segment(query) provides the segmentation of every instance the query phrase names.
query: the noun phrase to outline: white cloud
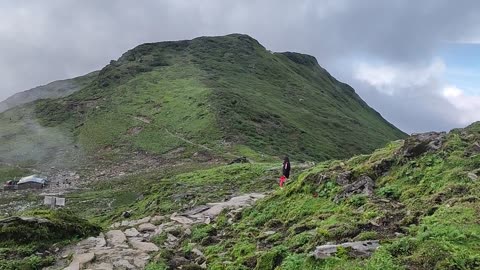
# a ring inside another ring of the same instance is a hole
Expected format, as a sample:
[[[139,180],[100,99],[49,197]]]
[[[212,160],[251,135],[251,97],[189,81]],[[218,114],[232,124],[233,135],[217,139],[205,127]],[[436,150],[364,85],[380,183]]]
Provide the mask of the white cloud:
[[[448,85],[443,88],[442,94],[444,98],[461,113],[456,114],[457,121],[464,125],[477,121],[480,121],[480,95],[467,94],[464,90],[452,85]]]
[[[358,63],[354,69],[354,78],[372,86],[377,90],[385,94],[393,95],[406,89],[416,88],[427,85],[433,80],[437,80],[445,71],[446,67],[443,61],[436,57],[430,64],[426,66],[414,67],[406,65],[395,66],[383,64],[373,64],[364,62]]]

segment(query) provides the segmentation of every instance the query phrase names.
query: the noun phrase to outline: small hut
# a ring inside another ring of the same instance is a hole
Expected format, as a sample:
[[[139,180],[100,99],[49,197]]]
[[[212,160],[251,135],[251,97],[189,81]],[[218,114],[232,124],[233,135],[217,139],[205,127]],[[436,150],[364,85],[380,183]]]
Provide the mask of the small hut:
[[[18,190],[31,189],[42,189],[46,184],[46,180],[35,175],[31,175],[31,176],[24,177],[19,180],[17,184],[17,188]]]

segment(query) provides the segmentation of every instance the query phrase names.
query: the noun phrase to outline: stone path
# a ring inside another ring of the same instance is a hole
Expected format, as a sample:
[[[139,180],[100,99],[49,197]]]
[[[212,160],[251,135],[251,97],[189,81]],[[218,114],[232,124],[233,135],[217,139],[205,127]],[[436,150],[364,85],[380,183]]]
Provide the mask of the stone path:
[[[88,238],[73,246],[69,246],[63,249],[58,256],[59,258],[54,266],[45,269],[64,269],[68,270],[87,269],[109,270],[114,269],[143,269],[155,253],[161,249],[172,249],[177,248],[182,237],[191,234],[190,229],[192,225],[202,223],[209,223],[225,209],[230,210],[233,214],[252,204],[257,200],[263,198],[263,194],[252,193],[234,197],[225,202],[211,203],[195,208],[183,213],[174,213],[170,216],[159,216],[147,217],[137,220],[127,220],[112,224],[110,230],[95,237]],[[196,261],[201,267],[206,268],[205,260],[201,251],[195,250],[198,257]],[[153,243],[152,239],[161,234],[167,237],[162,243]]]

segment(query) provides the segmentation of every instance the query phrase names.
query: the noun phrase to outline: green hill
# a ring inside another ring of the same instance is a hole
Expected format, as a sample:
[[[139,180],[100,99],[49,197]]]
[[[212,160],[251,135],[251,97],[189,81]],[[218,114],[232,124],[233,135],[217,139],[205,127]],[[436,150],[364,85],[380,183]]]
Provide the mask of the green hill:
[[[98,72],[93,72],[82,76],[70,79],[64,80],[55,81],[46,85],[36,87],[32,89],[18,93],[10,97],[5,100],[0,102],[0,113],[14,107],[34,101],[39,99],[54,98],[58,98],[67,96],[81,89],[91,82],[96,76]]]
[[[199,160],[245,156],[255,160],[267,160],[272,156],[289,155],[298,160],[322,160],[347,157],[353,154],[366,153],[392,140],[403,138],[405,134],[390,124],[371,108],[347,85],[338,81],[318,65],[314,57],[297,53],[273,53],[267,50],[254,39],[245,35],[234,34],[220,37],[200,37],[192,40],[143,44],[127,52],[95,74],[95,78],[82,89],[65,98],[42,100],[9,110],[0,115],[0,136],[5,143],[1,147],[0,161],[12,162],[18,160],[33,162],[49,160],[53,157],[62,160],[95,156],[110,159],[128,156],[137,151],[150,154],[178,158],[190,158],[195,154]],[[31,152],[38,153],[38,157],[32,157]]]

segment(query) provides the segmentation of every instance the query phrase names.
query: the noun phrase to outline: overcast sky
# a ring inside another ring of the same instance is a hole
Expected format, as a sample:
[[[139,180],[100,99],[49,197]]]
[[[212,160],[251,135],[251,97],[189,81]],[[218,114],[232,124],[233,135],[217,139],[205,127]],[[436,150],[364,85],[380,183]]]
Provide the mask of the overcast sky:
[[[480,1],[404,0],[332,0],[280,1],[190,0],[125,1],[119,0],[46,0],[38,1],[6,0],[0,2],[0,101],[20,91],[56,80],[81,75],[103,67],[112,59],[116,59],[125,51],[141,43],[192,38],[204,35],[222,35],[230,33],[246,33],[257,39],[268,49],[275,51],[294,51],[314,55],[322,66],[339,79],[353,86],[359,95],[391,122],[406,132],[416,132],[432,130],[446,130],[480,120],[480,25]]]

